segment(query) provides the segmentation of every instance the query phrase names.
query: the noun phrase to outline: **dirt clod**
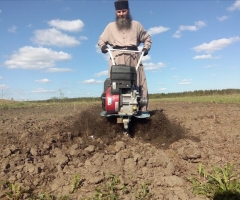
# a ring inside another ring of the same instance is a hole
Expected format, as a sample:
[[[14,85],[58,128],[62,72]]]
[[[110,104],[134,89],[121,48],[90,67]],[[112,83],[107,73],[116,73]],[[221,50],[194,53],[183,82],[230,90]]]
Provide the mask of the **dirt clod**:
[[[74,107],[70,104],[27,108],[1,110],[0,121],[0,174],[1,184],[0,199],[7,199],[6,195],[9,191],[8,182],[18,185],[26,191],[22,197],[29,200],[30,196],[48,194],[59,198],[65,195],[71,199],[92,198],[96,193],[96,189],[100,187],[104,188],[104,183],[111,180],[123,185],[127,188],[122,199],[133,199],[144,190],[149,190],[151,194],[151,199],[174,200],[172,199],[201,200],[208,199],[192,194],[191,185],[187,178],[198,175],[198,162],[206,166],[214,165],[221,166],[228,162],[234,163],[236,169],[240,169],[239,155],[240,147],[240,138],[239,134],[240,124],[239,105],[231,104],[221,105],[217,104],[185,103],[155,103],[150,103],[150,111],[151,117],[147,119],[132,118],[130,126],[130,137],[123,134],[123,124],[117,124],[115,117],[106,118],[100,116],[101,108],[100,104],[88,106],[84,105]]]

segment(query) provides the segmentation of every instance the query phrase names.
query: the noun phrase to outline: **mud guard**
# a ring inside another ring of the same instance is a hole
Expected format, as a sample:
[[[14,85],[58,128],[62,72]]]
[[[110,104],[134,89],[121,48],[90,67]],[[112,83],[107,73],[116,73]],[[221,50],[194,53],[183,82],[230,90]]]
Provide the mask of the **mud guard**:
[[[150,117],[150,113],[145,111],[146,112],[142,111],[140,111],[136,114],[138,115],[133,115],[134,117],[139,118],[149,118]]]
[[[150,117],[150,113],[148,112],[140,111],[136,114],[138,115],[133,115],[133,117],[140,118],[149,118]],[[117,114],[107,114],[107,112],[105,111],[103,111],[99,114],[102,116],[108,117],[115,116],[120,116]]]

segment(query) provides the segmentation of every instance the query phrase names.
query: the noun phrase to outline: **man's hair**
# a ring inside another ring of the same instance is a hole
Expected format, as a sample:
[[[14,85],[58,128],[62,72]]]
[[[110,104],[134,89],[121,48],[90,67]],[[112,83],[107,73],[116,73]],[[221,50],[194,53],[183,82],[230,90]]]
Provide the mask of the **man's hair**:
[[[119,30],[126,29],[130,29],[131,27],[132,22],[132,18],[130,12],[130,10],[128,10],[128,15],[127,13],[126,18],[122,18],[117,16],[117,13],[116,16],[116,23],[117,27]]]

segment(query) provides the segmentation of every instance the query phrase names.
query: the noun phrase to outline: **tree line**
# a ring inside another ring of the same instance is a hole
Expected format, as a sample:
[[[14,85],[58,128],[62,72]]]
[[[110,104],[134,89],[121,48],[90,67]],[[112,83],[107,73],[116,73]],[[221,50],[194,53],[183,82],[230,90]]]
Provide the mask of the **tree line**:
[[[186,97],[207,96],[214,95],[227,95],[240,94],[240,89],[223,89],[221,90],[199,90],[182,92],[174,93],[159,93],[149,94],[149,99],[158,99],[167,98]],[[61,96],[59,97],[52,97],[51,99],[38,101],[33,101],[36,102],[60,102],[90,102],[101,101],[100,97],[88,97],[70,98],[69,98]]]
[[[175,93],[161,93],[149,94],[149,98],[152,99],[167,98],[184,97],[189,97],[202,96],[219,95],[227,95],[240,94],[240,89],[224,89],[220,90],[200,90],[190,91]]]

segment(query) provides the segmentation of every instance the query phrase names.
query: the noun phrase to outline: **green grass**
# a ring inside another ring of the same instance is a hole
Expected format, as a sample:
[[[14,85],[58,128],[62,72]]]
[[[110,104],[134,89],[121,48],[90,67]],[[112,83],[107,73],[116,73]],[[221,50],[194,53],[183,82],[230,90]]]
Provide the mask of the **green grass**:
[[[0,109],[4,109],[15,108],[24,107],[29,104],[27,103],[15,101],[3,100],[0,99]]]
[[[119,176],[110,173],[108,176],[104,174],[104,178],[102,182],[95,188],[95,192],[91,198],[86,198],[81,200],[119,200],[123,198],[127,194],[129,194],[137,200],[146,200],[150,199],[154,200],[153,195],[150,190],[148,183],[135,184],[131,186],[121,183]],[[16,183],[11,183],[7,181],[0,181],[0,185],[5,192],[5,197],[10,200],[19,200],[23,199],[24,195],[28,196],[28,199],[33,200],[67,200],[71,199],[71,195],[73,195],[73,193],[77,194],[78,190],[82,186],[84,181],[79,174],[75,174],[71,183],[71,191],[67,194],[63,194],[58,198],[50,193],[51,192],[43,191],[37,194],[32,190],[24,190],[21,186]],[[81,194],[80,192],[79,196],[80,198]]]
[[[34,107],[51,106],[56,106],[71,105],[72,103],[73,107],[79,105],[90,105],[95,103],[99,103],[99,101],[78,101],[74,102],[70,101],[52,101],[48,102],[44,101],[39,101],[33,102],[35,101],[22,101],[24,102],[19,101],[1,100],[0,98],[0,109],[9,109],[26,108]]]
[[[7,181],[3,181],[1,184],[4,186],[2,187],[8,188],[8,192],[5,193],[7,199],[14,200],[18,200],[22,199],[25,192],[20,185],[13,183],[11,183]]]
[[[193,189],[193,193],[200,195],[202,195],[214,200],[239,200],[240,198],[240,185],[239,174],[237,174],[233,164],[231,164],[227,163],[224,167],[220,167],[212,166],[212,169],[208,172],[202,164],[199,164],[198,171],[199,177],[191,178],[187,180],[190,180],[193,186],[192,189]]]
[[[71,186],[71,192],[70,190],[71,193],[75,193],[83,183],[84,181],[84,179],[81,179],[79,174],[76,174],[73,176],[73,180]]]
[[[153,199],[153,196],[151,192],[148,187],[147,183],[140,184],[142,185],[137,184],[132,187],[131,186],[122,184],[119,177],[115,175],[110,173],[108,176],[105,176],[103,181],[98,187],[96,190],[94,197],[90,199],[85,199],[88,200],[119,200],[127,194],[131,193],[135,198],[135,199],[140,200]]]
[[[184,97],[167,98],[155,99],[150,99],[150,102],[186,102],[195,103],[193,102],[200,103],[225,103],[223,104],[231,103],[235,103],[240,104],[240,94],[235,94],[231,95],[216,95],[202,96]]]
[[[234,94],[230,95],[213,95],[203,96],[181,97],[161,98],[156,98],[158,99],[151,98],[149,103],[154,102],[179,102],[200,103],[224,103],[222,104],[235,103],[240,104],[240,94]],[[83,100],[79,100],[74,101],[71,99],[66,99],[62,101],[61,100],[55,101],[54,100],[48,101],[25,101],[23,102],[19,101],[1,100],[0,98],[0,109],[1,109],[24,108],[42,106],[54,106],[52,105],[75,104],[77,105],[82,104],[80,105],[89,104],[95,104],[95,103],[99,104],[102,103],[98,100],[87,101]]]

